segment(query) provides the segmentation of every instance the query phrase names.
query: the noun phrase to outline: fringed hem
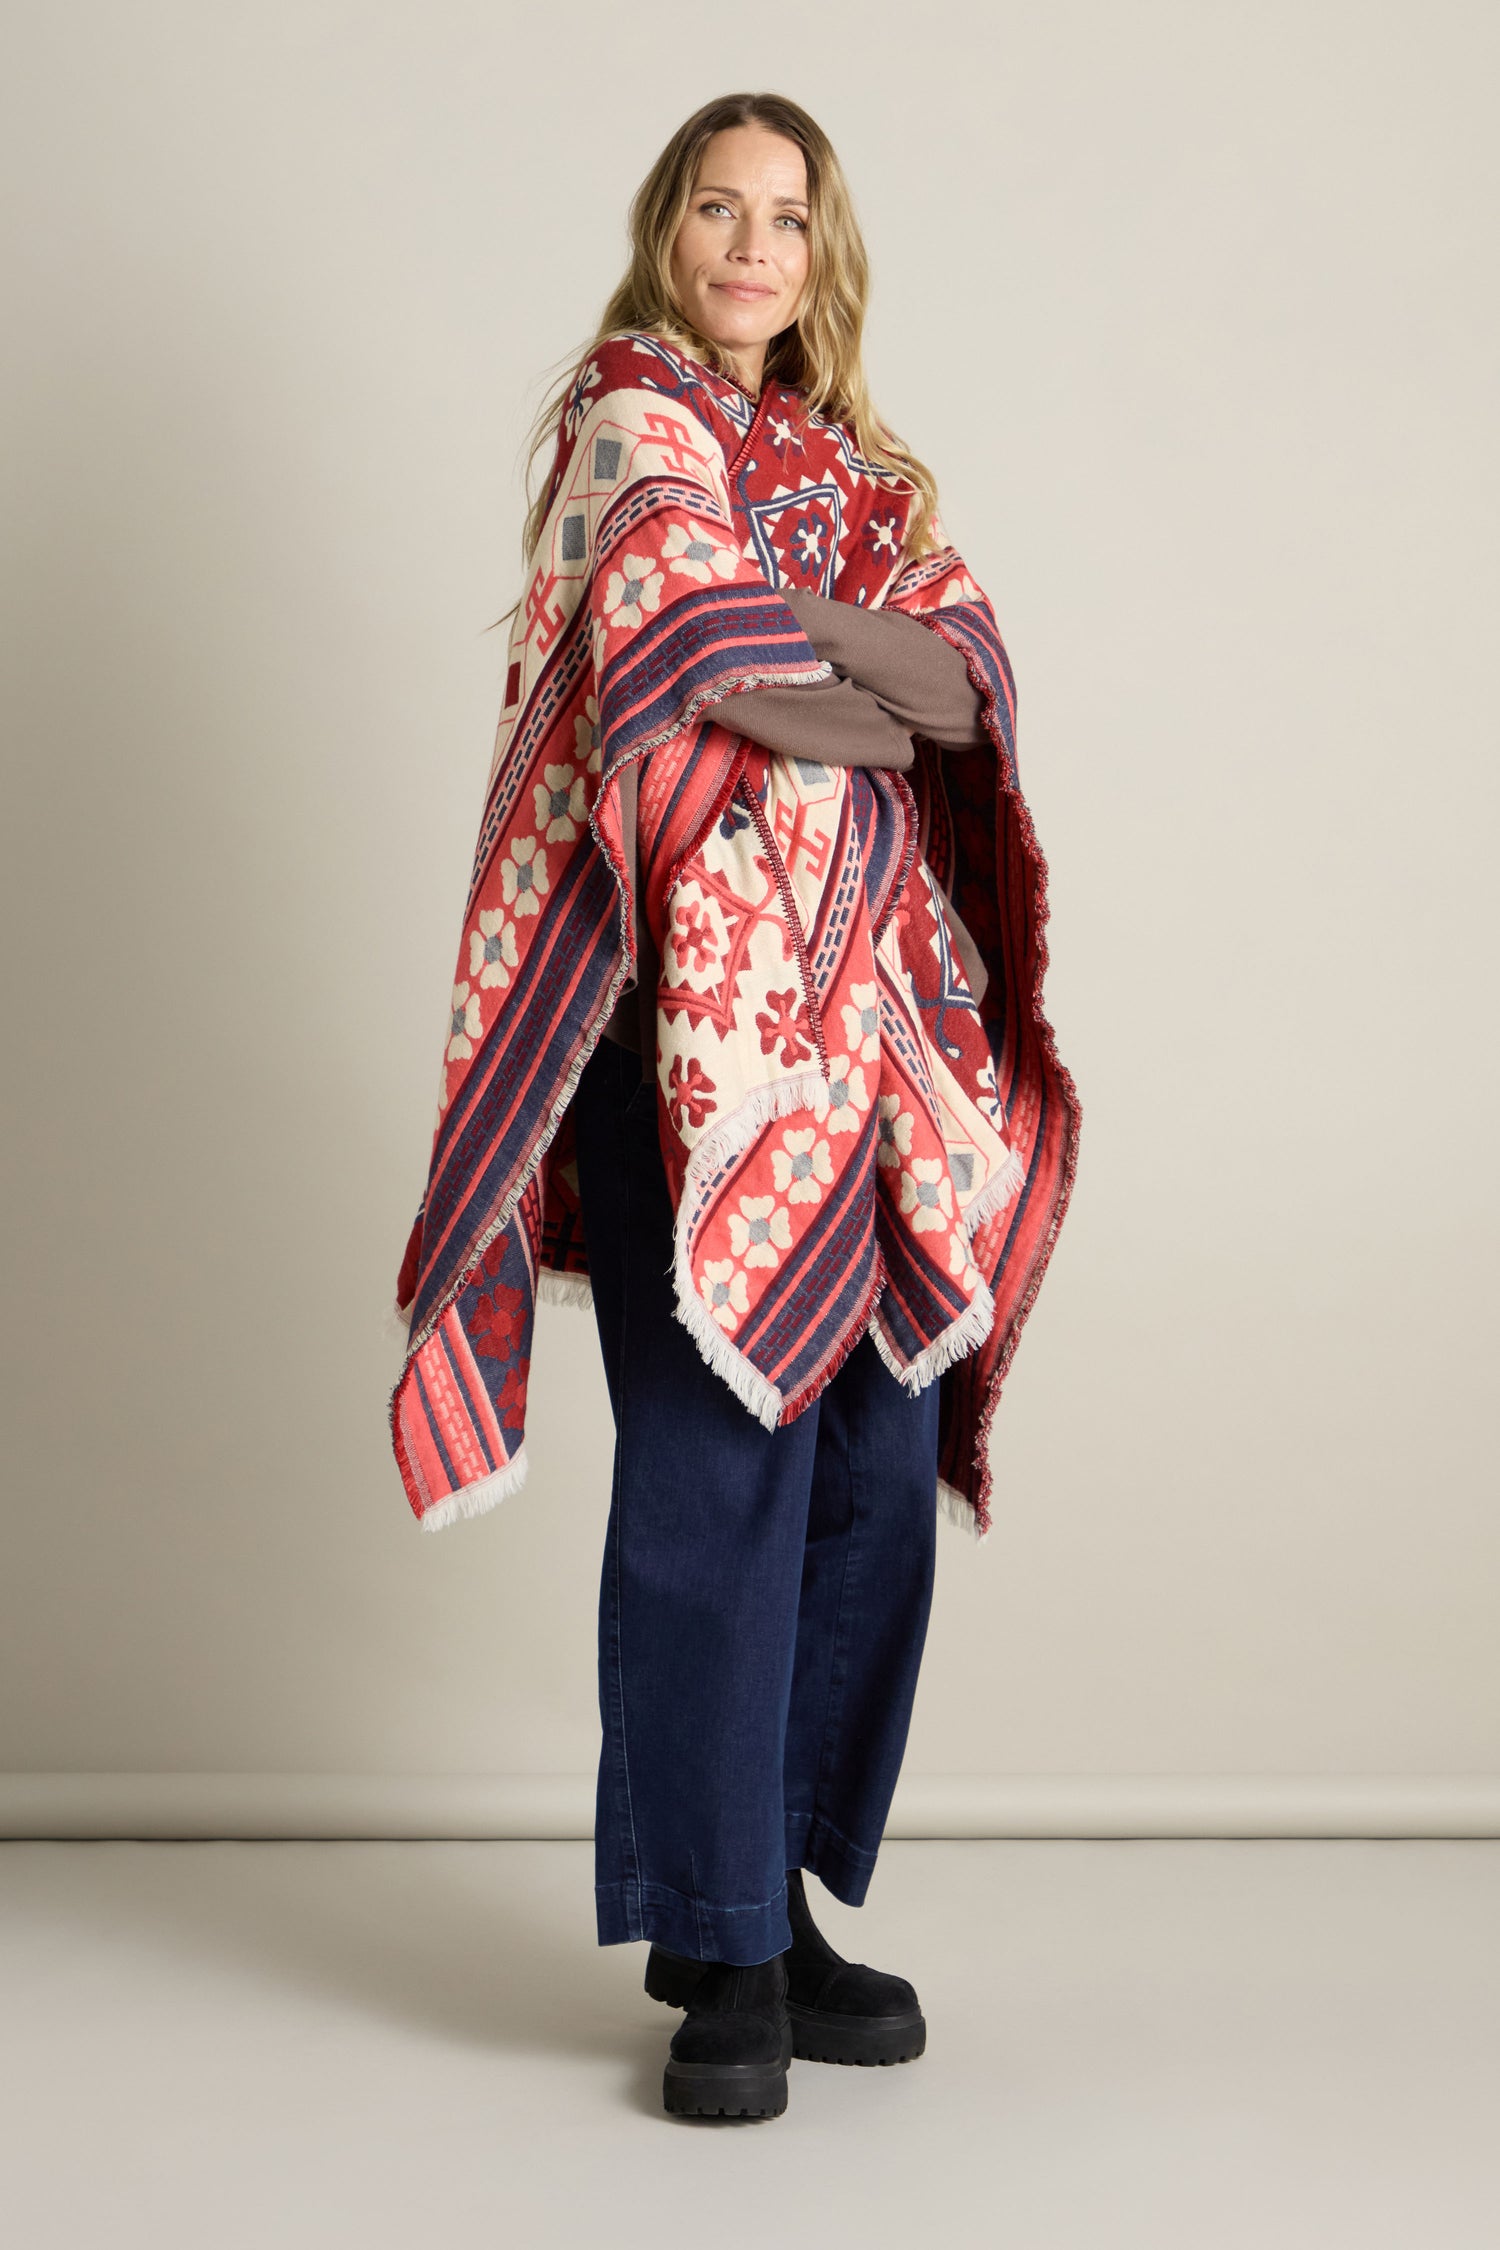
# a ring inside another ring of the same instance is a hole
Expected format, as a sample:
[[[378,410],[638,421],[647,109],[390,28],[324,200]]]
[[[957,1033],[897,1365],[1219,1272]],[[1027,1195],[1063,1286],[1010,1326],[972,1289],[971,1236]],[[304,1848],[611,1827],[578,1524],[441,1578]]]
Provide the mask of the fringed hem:
[[[410,1307],[404,1309],[393,1303],[386,1308],[381,1323],[382,1333],[387,1341],[398,1344],[404,1351],[410,1340]]]
[[[583,1274],[563,1273],[542,1265],[538,1270],[537,1294],[540,1300],[571,1307],[592,1308],[593,1300],[592,1282],[589,1276]]]
[[[970,1355],[992,1332],[995,1308],[991,1290],[980,1276],[980,1290],[960,1316],[913,1359],[905,1363],[897,1357],[877,1312],[871,1323],[876,1346],[889,1369],[908,1391],[916,1396],[956,1361]]]
[[[976,1508],[965,1496],[940,1476],[937,1483],[937,1512],[960,1529],[969,1533],[977,1545],[982,1545],[989,1536],[989,1529],[979,1530]]]
[[[456,1490],[423,1511],[418,1520],[420,1530],[436,1533],[461,1519],[486,1513],[518,1489],[525,1483],[529,1465],[524,1443],[511,1462],[488,1476]]]
[[[1004,1162],[994,1176],[963,1210],[962,1222],[970,1243],[977,1228],[991,1219],[1011,1203],[1024,1187],[1027,1169],[1018,1149],[1011,1147]]]
[[[679,1275],[675,1316],[687,1329],[708,1367],[730,1388],[748,1410],[768,1431],[778,1427],[783,1394],[765,1379],[742,1354],[737,1351],[702,1302],[688,1287],[686,1295]]]
[[[696,1142],[687,1163],[676,1215],[674,1270],[677,1318],[688,1330],[706,1362],[767,1430],[778,1427],[784,1395],[736,1348],[712,1315],[693,1284],[689,1250],[700,1183],[729,1157],[742,1153],[772,1119],[816,1106],[828,1083],[819,1069],[753,1088],[741,1105]]]

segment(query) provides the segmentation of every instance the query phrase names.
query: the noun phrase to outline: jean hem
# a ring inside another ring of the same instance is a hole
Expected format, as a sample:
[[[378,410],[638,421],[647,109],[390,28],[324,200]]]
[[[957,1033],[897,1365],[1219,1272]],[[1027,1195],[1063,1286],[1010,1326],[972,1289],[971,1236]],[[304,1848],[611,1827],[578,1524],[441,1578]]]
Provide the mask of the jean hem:
[[[834,1896],[851,1907],[863,1906],[878,1857],[878,1846],[872,1850],[854,1844],[819,1815],[789,1814],[786,1821],[788,1866],[799,1865],[815,1875]]]
[[[725,1961],[741,1966],[755,1965],[786,1951],[791,1945],[785,1882],[770,1901],[748,1906],[723,1905],[688,1896],[663,1885],[628,1880],[594,1888],[598,1939],[600,1946],[647,1940],[688,1959]]]

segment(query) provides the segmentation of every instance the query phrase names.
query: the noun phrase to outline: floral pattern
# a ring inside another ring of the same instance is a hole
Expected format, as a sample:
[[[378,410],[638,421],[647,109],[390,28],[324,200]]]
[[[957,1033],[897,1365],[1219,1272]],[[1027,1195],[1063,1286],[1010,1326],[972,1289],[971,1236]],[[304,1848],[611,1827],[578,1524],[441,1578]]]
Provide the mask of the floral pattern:
[[[741,565],[735,548],[722,543],[690,517],[684,521],[672,523],[662,544],[661,556],[672,572],[689,577],[704,585],[714,577],[733,578]]]
[[[814,1127],[785,1131],[781,1146],[770,1151],[776,1190],[786,1195],[789,1202],[816,1202],[821,1199],[822,1187],[832,1183],[834,1175],[828,1141],[819,1138]]]
[[[952,1183],[942,1157],[913,1158],[910,1169],[903,1169],[900,1182],[900,1208],[903,1215],[910,1217],[912,1230],[917,1233],[944,1229],[949,1225],[953,1212]]]
[[[863,1061],[874,1062],[878,1057],[880,1041],[880,1021],[877,984],[871,982],[852,985],[851,989],[852,1005],[847,1003],[842,1006],[845,1040],[852,1052],[857,1052]]]
[[[504,989],[510,984],[510,973],[518,964],[518,949],[514,923],[502,908],[481,910],[478,920],[478,928],[470,933],[470,977],[482,987]]]
[[[749,1308],[748,1282],[745,1273],[730,1259],[705,1261],[699,1280],[700,1293],[713,1319],[726,1330],[733,1331]]]
[[[608,623],[625,630],[637,629],[647,613],[655,612],[659,605],[665,576],[655,565],[654,557],[626,553],[621,559],[620,566],[609,573],[602,603],[604,617]]]
[[[473,1053],[481,1035],[482,1017],[480,998],[467,982],[461,982],[453,988],[449,1037],[446,1049],[446,1060],[468,1059]]]
[[[778,1204],[774,1196],[740,1196],[740,1210],[730,1214],[728,1221],[733,1252],[747,1266],[775,1267],[779,1261],[779,1252],[792,1246],[790,1218],[786,1208]]]
[[[795,986],[784,990],[767,991],[767,1010],[755,1013],[754,1022],[760,1037],[761,1052],[769,1055],[780,1045],[779,1061],[788,1067],[813,1055],[811,1029],[805,1004]]]
[[[579,833],[587,818],[586,786],[581,772],[570,763],[545,766],[543,782],[534,784],[535,824],[545,842],[571,842]]]
[[[839,1055],[829,1059],[827,1085],[823,1092],[818,1111],[819,1121],[831,1133],[858,1132],[870,1104],[863,1069],[847,1055]]]
[[[501,868],[503,898],[517,916],[536,915],[539,911],[541,896],[547,893],[549,886],[547,857],[536,835],[515,837]]]
[[[680,1132],[685,1125],[697,1131],[717,1107],[715,1082],[707,1076],[696,1056],[685,1059],[679,1055],[673,1057],[669,1074],[668,1107],[673,1123]]]
[[[598,774],[602,768],[602,740],[597,699],[591,693],[585,699],[581,713],[575,715],[574,724],[575,740],[574,755],[587,772]]]
[[[877,1104],[877,1163],[884,1167],[899,1166],[903,1157],[910,1156],[914,1120],[911,1112],[903,1109],[899,1095],[881,1095]]]

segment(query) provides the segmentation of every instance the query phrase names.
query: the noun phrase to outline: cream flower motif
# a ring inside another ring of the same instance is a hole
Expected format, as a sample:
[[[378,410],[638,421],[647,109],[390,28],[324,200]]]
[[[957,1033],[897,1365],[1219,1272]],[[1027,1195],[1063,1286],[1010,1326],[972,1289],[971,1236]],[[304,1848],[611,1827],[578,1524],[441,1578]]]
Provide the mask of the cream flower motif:
[[[585,701],[582,713],[575,716],[575,738],[574,755],[586,771],[597,773],[601,770],[603,750],[597,701],[591,694]]]
[[[470,976],[482,987],[507,987],[510,981],[510,970],[518,966],[518,950],[514,924],[501,909],[481,910],[478,929],[470,933]]]
[[[745,1274],[730,1259],[706,1260],[699,1281],[700,1294],[713,1319],[724,1329],[731,1331],[738,1326],[739,1318],[749,1309],[748,1286]]]
[[[875,1061],[879,1051],[879,1013],[877,984],[871,983],[851,986],[853,1005],[845,1003],[842,1007],[845,1039],[852,1052],[857,1052],[864,1061]]]
[[[826,1106],[817,1111],[819,1122],[831,1133],[858,1131],[869,1102],[863,1071],[845,1054],[829,1059],[827,1086],[821,1097]]]
[[[937,606],[940,608],[977,597],[978,590],[972,578],[965,572],[961,571],[956,578],[945,587]]]
[[[714,572],[721,578],[733,577],[738,566],[737,556],[733,550],[718,543],[711,532],[689,517],[686,523],[672,523],[661,547],[661,558],[668,562],[670,571],[691,577],[699,583],[706,584]]]
[[[909,1156],[914,1122],[912,1113],[901,1109],[900,1095],[879,1095],[877,1105],[877,1162],[884,1167],[898,1166],[903,1156]]]
[[[481,1003],[477,992],[466,982],[459,982],[453,989],[450,1023],[450,1035],[446,1051],[446,1060],[461,1059],[471,1056],[482,1029]]]
[[[961,1277],[970,1263],[969,1254],[964,1244],[960,1230],[955,1227],[950,1234],[949,1265],[950,1273],[956,1277]]]
[[[808,1128],[784,1132],[782,1147],[770,1151],[776,1190],[787,1195],[788,1201],[818,1202],[821,1196],[820,1184],[831,1184],[833,1176],[831,1157],[827,1141],[817,1139],[816,1128]]]
[[[544,783],[534,784],[535,824],[547,842],[572,841],[587,818],[586,790],[582,775],[572,765],[563,764],[544,767]]]
[[[913,1159],[911,1169],[902,1171],[900,1207],[902,1214],[911,1216],[912,1232],[934,1231],[948,1226],[952,1213],[952,1194],[951,1183],[941,1157]]]
[[[982,1110],[994,1120],[999,1121],[1001,1105],[994,1062],[992,1056],[986,1060],[977,1073],[975,1082],[977,1099]]]
[[[643,622],[644,614],[657,610],[664,581],[662,572],[654,567],[654,557],[628,554],[623,557],[619,568],[610,572],[605,591],[603,605],[604,615],[613,625],[633,630]]]
[[[511,853],[502,863],[502,892],[505,903],[511,905],[516,916],[539,914],[540,894],[546,893],[549,887],[547,860],[536,836],[518,837],[513,843]]]
[[[778,1250],[791,1248],[792,1240],[789,1214],[784,1207],[777,1205],[773,1196],[755,1197],[740,1196],[740,1212],[729,1214],[729,1224],[732,1250],[748,1266],[776,1267],[778,1261]]]

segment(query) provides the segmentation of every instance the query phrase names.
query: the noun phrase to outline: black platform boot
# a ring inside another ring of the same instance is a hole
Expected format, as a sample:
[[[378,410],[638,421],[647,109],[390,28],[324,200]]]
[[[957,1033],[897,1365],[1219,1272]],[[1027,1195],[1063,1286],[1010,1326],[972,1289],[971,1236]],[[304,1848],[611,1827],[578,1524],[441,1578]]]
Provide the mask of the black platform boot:
[[[914,2059],[925,2050],[926,2025],[915,1990],[908,1980],[842,1959],[817,1929],[806,1900],[802,1869],[788,1870],[788,1912],[793,1944],[783,1957],[788,1971],[788,2006],[796,2058],[848,2064],[883,2065]],[[646,1994],[671,2006],[689,2006],[705,1965],[653,1944],[645,1967]]]
[[[725,1963],[691,1964],[698,1973],[684,2019],[671,2041],[663,2085],[664,2108],[672,2114],[755,2118],[781,2115],[787,2107],[787,2066],[794,2052],[788,2009],[786,1955],[778,1955],[763,1963],[745,1966]]]

